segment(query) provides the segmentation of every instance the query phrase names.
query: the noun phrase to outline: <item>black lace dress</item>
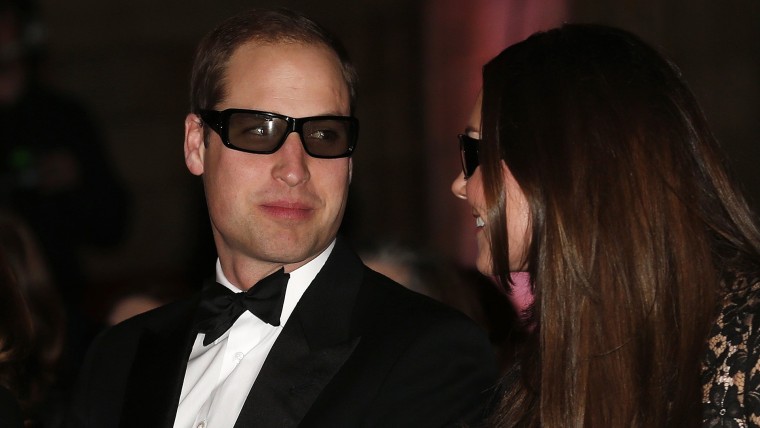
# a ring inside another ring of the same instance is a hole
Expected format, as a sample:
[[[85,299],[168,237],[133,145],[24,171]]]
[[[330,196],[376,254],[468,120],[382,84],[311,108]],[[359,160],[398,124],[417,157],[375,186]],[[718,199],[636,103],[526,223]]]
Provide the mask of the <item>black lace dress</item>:
[[[703,365],[702,377],[703,393],[703,427],[760,427],[760,281],[743,278],[734,282],[730,288],[723,308],[715,324],[712,328],[708,341],[708,349]]]

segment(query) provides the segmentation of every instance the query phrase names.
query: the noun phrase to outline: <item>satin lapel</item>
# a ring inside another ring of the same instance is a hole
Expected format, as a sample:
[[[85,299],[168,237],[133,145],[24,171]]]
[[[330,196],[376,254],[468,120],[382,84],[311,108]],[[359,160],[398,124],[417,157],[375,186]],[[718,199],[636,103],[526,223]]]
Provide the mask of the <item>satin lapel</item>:
[[[298,425],[322,391],[350,356],[361,339],[352,328],[351,319],[357,295],[363,276],[363,265],[357,256],[339,239],[325,265],[304,294],[269,354],[236,422],[235,427],[260,426],[294,427]]]
[[[194,300],[178,318],[174,318],[166,324],[152,328],[146,328],[140,340],[135,356],[125,394],[125,398],[119,427],[143,426],[148,420],[153,427],[172,427],[175,416],[188,359],[195,336],[191,331],[192,315],[198,300]]]
[[[284,331],[267,359],[263,368],[251,390],[235,425],[236,428],[259,426],[284,428],[297,426],[324,387],[332,378],[351,354],[360,339],[356,338],[335,346],[316,352],[309,349],[302,328],[291,328],[289,334]]]

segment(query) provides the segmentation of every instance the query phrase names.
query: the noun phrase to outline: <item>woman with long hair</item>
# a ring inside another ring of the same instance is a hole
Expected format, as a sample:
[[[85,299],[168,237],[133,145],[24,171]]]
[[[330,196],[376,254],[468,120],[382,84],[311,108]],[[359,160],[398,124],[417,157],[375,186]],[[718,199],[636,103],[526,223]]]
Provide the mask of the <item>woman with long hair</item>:
[[[24,397],[19,393],[25,382],[24,364],[29,355],[33,333],[32,317],[21,292],[17,285],[17,279],[5,250],[0,245],[0,426],[18,428],[22,427],[24,418],[20,402]]]
[[[496,426],[580,427],[757,426],[760,422],[760,317],[760,265],[760,233],[754,215],[727,172],[723,156],[694,97],[675,66],[634,35],[610,27],[575,24],[539,33],[503,51],[483,68],[483,90],[465,134],[460,136],[464,171],[452,184],[453,194],[467,201],[475,218],[478,247],[477,267],[483,274],[495,276],[508,292],[525,294],[513,276],[522,271],[530,294],[526,307],[520,307],[527,333],[514,365],[505,375],[491,421]]]
[[[0,210],[0,427],[11,426],[10,418],[23,418],[26,427],[57,426],[62,416],[60,407],[50,395],[55,381],[64,343],[64,316],[59,297],[52,286],[45,262],[38,247],[34,236],[23,221],[13,215]]]

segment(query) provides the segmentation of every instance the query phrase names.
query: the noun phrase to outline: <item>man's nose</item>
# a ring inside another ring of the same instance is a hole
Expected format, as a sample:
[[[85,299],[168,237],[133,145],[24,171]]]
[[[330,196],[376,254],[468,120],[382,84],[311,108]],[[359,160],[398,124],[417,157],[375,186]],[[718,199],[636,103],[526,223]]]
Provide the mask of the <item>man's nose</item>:
[[[310,177],[307,161],[308,155],[305,150],[301,141],[299,134],[295,132],[291,132],[287,137],[280,149],[271,156],[277,156],[277,161],[274,167],[273,172],[274,177],[285,182],[288,186],[293,187],[308,181]]]

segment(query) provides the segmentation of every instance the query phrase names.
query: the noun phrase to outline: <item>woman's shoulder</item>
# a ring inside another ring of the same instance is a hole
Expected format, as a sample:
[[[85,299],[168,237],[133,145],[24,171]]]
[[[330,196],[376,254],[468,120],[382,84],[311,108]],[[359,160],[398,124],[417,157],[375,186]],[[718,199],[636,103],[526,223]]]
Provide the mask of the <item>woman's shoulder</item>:
[[[760,315],[760,278],[754,276],[741,276],[726,287],[726,292],[722,307],[719,315],[718,322],[726,325],[737,324],[745,325],[750,328],[754,326],[757,330],[757,326],[754,320],[756,314]]]
[[[703,416],[706,427],[729,421],[753,422],[750,426],[755,426],[760,420],[760,280],[744,277],[729,285],[719,314],[710,332],[708,339],[708,348],[703,361],[702,379],[703,391]]]
[[[716,320],[711,329],[708,341],[709,349],[717,355],[724,354],[727,347],[734,348],[741,348],[743,353],[760,353],[760,342],[752,339],[760,334],[760,279],[742,276],[724,288],[726,292]],[[758,349],[748,349],[756,345]]]

